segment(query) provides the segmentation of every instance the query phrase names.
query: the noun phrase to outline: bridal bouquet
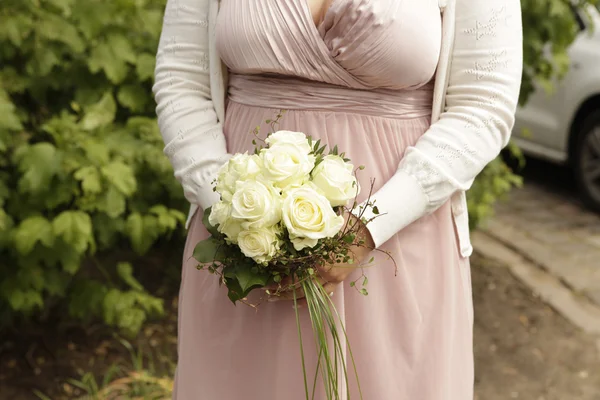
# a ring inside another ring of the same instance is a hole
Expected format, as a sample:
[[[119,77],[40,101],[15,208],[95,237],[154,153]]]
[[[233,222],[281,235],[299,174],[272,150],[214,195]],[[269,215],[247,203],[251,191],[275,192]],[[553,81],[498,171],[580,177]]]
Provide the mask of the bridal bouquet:
[[[319,358],[317,373],[322,376],[328,399],[339,399],[340,372],[347,382],[345,331],[332,301],[319,279],[320,269],[353,264],[352,246],[366,246],[359,232],[368,221],[362,218],[366,207],[372,207],[374,214],[378,214],[377,207],[369,202],[356,212],[357,205],[355,199],[360,190],[354,166],[335,146],[326,153],[327,146],[300,132],[276,131],[268,135],[264,141],[254,140],[255,153],[235,154],[219,172],[215,189],[220,195],[220,201],[205,211],[203,223],[213,236],[197,244],[193,257],[200,263],[199,267],[219,276],[220,281],[228,290],[228,297],[234,304],[239,301],[257,307],[249,302],[248,295],[257,288],[272,298],[290,292],[296,305],[302,292],[312,325]],[[352,286],[366,295],[367,278],[363,275]],[[304,378],[307,400],[310,396],[305,368]],[[281,116],[281,112],[274,121],[266,120],[273,128]],[[357,218],[343,218],[354,210]],[[302,351],[301,328],[297,326]],[[296,311],[296,320],[299,326],[298,307]]]

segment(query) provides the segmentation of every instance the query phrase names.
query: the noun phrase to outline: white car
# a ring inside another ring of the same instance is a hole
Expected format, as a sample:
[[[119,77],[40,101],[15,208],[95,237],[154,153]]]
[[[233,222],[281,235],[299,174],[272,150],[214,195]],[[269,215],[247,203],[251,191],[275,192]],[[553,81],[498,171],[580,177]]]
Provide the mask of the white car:
[[[517,111],[516,122],[513,134],[513,140],[527,155],[570,166],[575,174],[583,201],[593,209],[600,211],[600,12],[591,6],[588,14],[578,16],[581,32],[569,51],[571,59],[571,67],[564,80],[557,83],[555,92],[551,95],[539,87],[525,106]]]

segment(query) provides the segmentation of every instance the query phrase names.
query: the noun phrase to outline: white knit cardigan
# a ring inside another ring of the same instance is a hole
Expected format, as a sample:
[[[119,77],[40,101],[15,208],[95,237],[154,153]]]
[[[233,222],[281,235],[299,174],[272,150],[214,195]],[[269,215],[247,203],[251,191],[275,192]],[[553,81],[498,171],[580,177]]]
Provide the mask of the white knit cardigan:
[[[406,151],[395,174],[373,197],[383,215],[367,226],[378,247],[405,227],[435,210],[450,199],[462,257],[467,257],[472,253],[465,193],[486,164],[493,160],[508,143],[514,121],[522,73],[522,32],[520,0],[439,0],[443,15],[442,48],[436,75],[431,126],[415,145]],[[190,218],[198,207],[207,208],[219,199],[211,184],[220,166],[229,158],[221,125],[224,121],[227,74],[215,47],[215,28],[220,0],[168,0],[157,58],[154,92],[157,103],[158,122],[165,142],[165,152],[172,162],[176,178],[181,182],[186,197],[191,204]]]

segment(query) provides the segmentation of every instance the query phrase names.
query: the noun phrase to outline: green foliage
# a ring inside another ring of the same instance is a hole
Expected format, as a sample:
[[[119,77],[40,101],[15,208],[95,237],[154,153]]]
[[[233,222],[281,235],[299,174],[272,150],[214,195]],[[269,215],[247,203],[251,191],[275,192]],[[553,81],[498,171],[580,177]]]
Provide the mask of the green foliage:
[[[552,90],[554,81],[563,77],[568,71],[570,63],[568,49],[580,31],[576,17],[575,10],[580,10],[584,13],[589,5],[599,4],[598,0],[521,0],[524,36],[524,62],[523,81],[520,100],[522,105],[526,102],[529,96],[534,90],[534,82],[548,91]]]
[[[137,331],[148,315],[162,312],[162,302],[148,293],[135,277],[132,265],[114,256],[130,249],[143,256],[159,240],[181,232],[184,202],[168,161],[162,153],[162,142],[155,119],[151,90],[155,52],[161,28],[164,0],[2,0],[0,7],[0,186],[0,323],[8,323],[13,315],[32,316],[55,303],[66,304],[71,317],[85,320],[98,317],[130,334]]]
[[[520,104],[524,105],[535,88],[534,82],[540,87],[547,91],[551,91],[556,80],[562,78],[568,72],[569,64],[568,49],[577,36],[579,29],[574,10],[584,10],[591,4],[598,4],[598,0],[521,0],[524,35],[524,64],[523,79],[520,96]],[[522,185],[522,179],[512,171],[502,159],[498,158],[487,166],[477,178],[472,188],[468,193],[468,202],[471,227],[474,228],[493,213],[493,206],[496,201],[504,198],[513,187]],[[511,146],[508,152],[518,159],[520,165],[524,164],[523,157],[515,147]]]

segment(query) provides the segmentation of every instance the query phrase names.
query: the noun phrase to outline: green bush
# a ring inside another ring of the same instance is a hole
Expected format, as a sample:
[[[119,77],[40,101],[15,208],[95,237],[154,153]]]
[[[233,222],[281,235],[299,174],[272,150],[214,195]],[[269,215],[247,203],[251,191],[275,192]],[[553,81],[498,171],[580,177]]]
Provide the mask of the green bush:
[[[151,88],[154,66],[154,56],[161,28],[164,0],[2,0],[0,7],[0,188],[0,315],[5,324],[14,315],[31,315],[65,298],[70,316],[82,319],[101,317],[108,323],[130,332],[137,331],[148,314],[162,312],[161,300],[150,295],[133,276],[132,265],[114,256],[118,249],[132,249],[139,255],[145,254],[154,243],[175,233],[181,239],[184,203],[181,191],[162,152],[162,141],[156,125]]]
[[[134,277],[130,249],[139,255],[146,254],[156,243],[170,240],[173,248],[180,249],[185,202],[167,159],[162,154],[162,142],[156,125],[151,89],[155,52],[160,31],[165,0],[0,0],[0,325],[8,323],[16,316],[38,316],[54,306],[65,306],[72,318],[83,320],[101,317],[105,322],[131,333],[136,332],[149,314],[162,312],[162,301],[150,295]],[[532,88],[533,77],[545,84],[566,69],[566,48],[574,37],[574,19],[568,11],[569,0],[523,0],[526,42],[523,102]],[[469,196],[470,211],[474,224],[490,214],[493,203],[520,180],[499,158],[484,171]],[[552,45],[553,60],[542,58],[542,50],[549,41]]]

